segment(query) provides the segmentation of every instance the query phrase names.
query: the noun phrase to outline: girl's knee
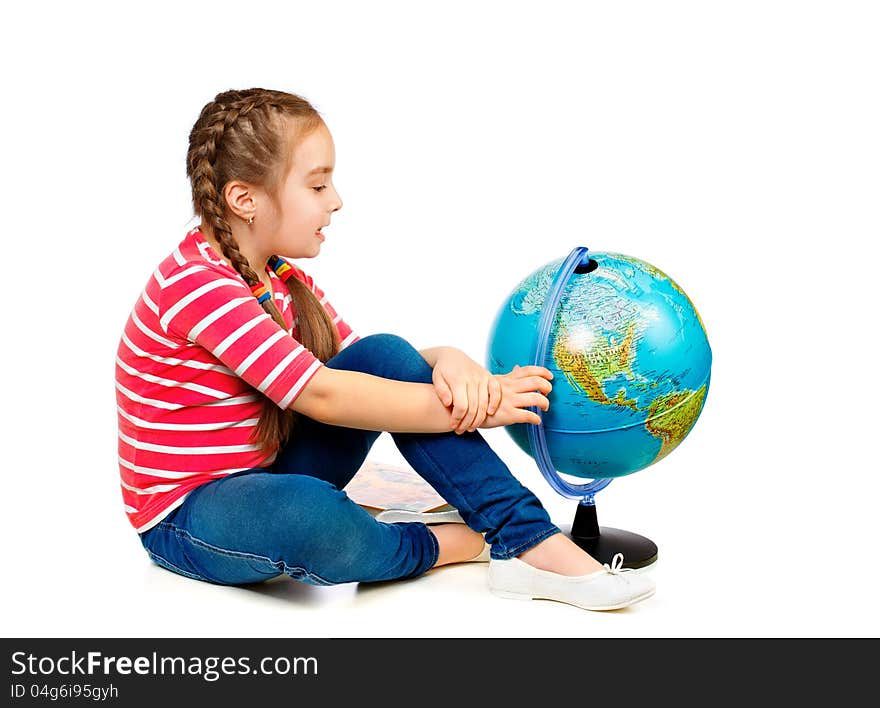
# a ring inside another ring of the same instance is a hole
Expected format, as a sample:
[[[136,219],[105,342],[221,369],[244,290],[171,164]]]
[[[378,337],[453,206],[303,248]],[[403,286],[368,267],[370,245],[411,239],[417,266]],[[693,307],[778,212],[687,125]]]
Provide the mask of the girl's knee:
[[[366,336],[349,346],[344,352],[351,350],[350,355],[358,358],[358,365],[368,373],[396,380],[431,383],[432,379],[432,369],[418,351],[405,338],[389,333],[380,333]],[[339,364],[345,368],[345,364]]]
[[[414,352],[418,353],[412,345],[407,340],[400,336],[392,333],[376,333],[362,338],[352,346],[365,346],[387,353],[410,353]]]

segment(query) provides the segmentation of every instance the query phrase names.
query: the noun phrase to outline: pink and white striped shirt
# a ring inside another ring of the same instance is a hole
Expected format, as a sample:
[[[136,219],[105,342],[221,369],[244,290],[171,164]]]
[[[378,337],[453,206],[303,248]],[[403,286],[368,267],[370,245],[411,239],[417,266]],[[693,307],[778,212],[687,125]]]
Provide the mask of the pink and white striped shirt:
[[[264,394],[282,408],[288,408],[323,364],[297,340],[298,328],[287,287],[267,265],[274,297],[288,328],[286,332],[265,312],[239,274],[206,241],[195,227],[153,272],[126,323],[116,354],[116,390],[119,432],[118,449],[122,497],[129,520],[139,533],[148,530],[181,505],[189,492],[203,484],[240,470],[271,465],[278,450],[265,451],[248,439],[259,421]],[[339,333],[342,349],[359,338],[337,313],[310,276],[290,262],[296,277],[308,286],[328,312]]]

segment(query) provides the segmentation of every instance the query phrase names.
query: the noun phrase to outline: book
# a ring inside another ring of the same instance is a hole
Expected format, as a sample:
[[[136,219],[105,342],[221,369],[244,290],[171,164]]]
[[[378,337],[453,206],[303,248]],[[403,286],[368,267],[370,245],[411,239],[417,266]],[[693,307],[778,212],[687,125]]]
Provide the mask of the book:
[[[343,489],[353,501],[367,510],[374,516],[388,509],[393,509],[424,513],[425,512],[445,511],[453,509],[441,495],[413,470],[408,467],[380,462],[365,461],[348,484]]]

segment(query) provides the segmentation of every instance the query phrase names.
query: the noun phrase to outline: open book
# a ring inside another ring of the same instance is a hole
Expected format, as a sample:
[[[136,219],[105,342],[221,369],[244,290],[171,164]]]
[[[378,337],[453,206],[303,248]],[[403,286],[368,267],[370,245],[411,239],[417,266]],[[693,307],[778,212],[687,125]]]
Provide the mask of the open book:
[[[391,508],[417,512],[444,511],[453,508],[431,486],[414,471],[407,467],[366,460],[344,490],[352,500],[374,515]]]

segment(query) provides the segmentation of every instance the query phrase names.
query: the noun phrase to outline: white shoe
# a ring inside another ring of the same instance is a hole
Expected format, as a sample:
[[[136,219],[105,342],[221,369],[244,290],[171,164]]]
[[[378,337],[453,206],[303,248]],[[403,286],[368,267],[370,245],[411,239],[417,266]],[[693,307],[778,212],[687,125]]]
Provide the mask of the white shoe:
[[[547,599],[574,605],[587,610],[611,610],[626,607],[649,597],[655,593],[655,583],[645,575],[631,573],[622,567],[623,555],[619,553],[614,556],[610,566],[606,563],[603,570],[580,576],[568,576],[535,568],[515,557],[506,560],[490,559],[488,574],[489,589],[497,596],[512,599]]]
[[[387,509],[377,514],[374,518],[378,521],[387,523],[402,522],[421,522],[426,524],[447,523],[465,523],[457,510],[447,504],[439,510],[428,512],[419,512],[403,509]]]

